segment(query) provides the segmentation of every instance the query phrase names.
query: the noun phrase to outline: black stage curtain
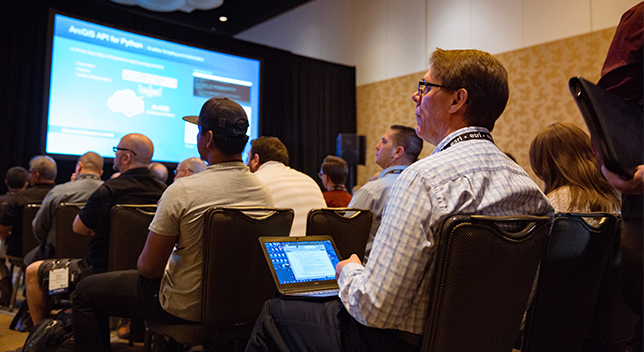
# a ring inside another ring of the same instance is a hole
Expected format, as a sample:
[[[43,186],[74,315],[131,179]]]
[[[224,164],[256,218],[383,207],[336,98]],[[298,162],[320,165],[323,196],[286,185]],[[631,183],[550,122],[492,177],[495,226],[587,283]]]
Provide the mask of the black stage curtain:
[[[308,174],[315,179],[323,158],[329,154],[335,154],[335,141],[338,133],[356,133],[355,81],[355,68],[303,57],[285,51],[217,35],[207,31],[136,14],[122,5],[84,0],[14,0],[0,2],[0,28],[2,37],[0,63],[0,179],[11,166],[19,165],[27,168],[29,159],[44,152],[44,120],[46,75],[48,22],[50,8],[68,15],[132,31],[215,50],[262,59],[262,86],[260,108],[260,135],[275,136],[281,139],[289,149],[292,167]],[[59,172],[57,183],[67,182],[76,162],[69,158],[57,158]],[[111,173],[111,159],[106,159],[104,179]],[[1,194],[7,190],[2,181]]]

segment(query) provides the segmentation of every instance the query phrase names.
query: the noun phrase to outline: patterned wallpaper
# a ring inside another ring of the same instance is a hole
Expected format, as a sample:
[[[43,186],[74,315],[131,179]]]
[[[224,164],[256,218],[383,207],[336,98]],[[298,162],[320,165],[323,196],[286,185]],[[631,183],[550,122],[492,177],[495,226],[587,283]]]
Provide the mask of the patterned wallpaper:
[[[506,109],[497,122],[492,134],[499,148],[514,155],[518,162],[538,184],[542,185],[531,170],[528,153],[530,144],[535,135],[543,128],[555,122],[565,121],[573,123],[588,131],[567,86],[568,79],[574,76],[581,76],[595,83],[599,78],[602,65],[616,28],[612,28],[553,42],[496,55],[504,65],[509,74],[510,96]],[[391,124],[401,124],[416,127],[415,106],[411,97],[425,71],[393,79],[360,86],[357,87],[357,133],[367,137],[366,166],[358,166],[358,184],[362,185],[375,173],[382,170],[375,163],[375,146]],[[421,158],[430,154],[433,149],[432,145],[425,142]]]

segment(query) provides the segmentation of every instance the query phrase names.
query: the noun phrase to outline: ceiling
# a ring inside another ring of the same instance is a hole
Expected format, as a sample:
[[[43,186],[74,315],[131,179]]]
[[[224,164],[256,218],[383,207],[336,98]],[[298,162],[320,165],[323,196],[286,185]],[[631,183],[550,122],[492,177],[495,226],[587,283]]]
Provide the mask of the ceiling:
[[[134,12],[147,17],[151,17],[184,25],[209,30],[221,35],[232,36],[294,8],[312,0],[224,0],[224,4],[219,7],[211,10],[196,10],[190,13],[186,13],[181,11],[165,12],[153,12],[137,6],[122,5],[114,3],[109,0],[95,0],[95,1],[107,3],[131,12]],[[220,16],[224,16],[228,19],[225,23],[219,20]]]

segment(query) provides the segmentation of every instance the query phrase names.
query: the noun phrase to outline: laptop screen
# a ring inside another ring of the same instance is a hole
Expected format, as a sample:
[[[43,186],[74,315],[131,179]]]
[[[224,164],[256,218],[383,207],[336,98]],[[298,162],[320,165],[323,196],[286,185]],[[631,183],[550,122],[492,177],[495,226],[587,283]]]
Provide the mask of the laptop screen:
[[[330,240],[321,240],[309,241],[305,240],[294,242],[290,241],[268,242],[263,243],[274,269],[274,271],[280,284],[288,284],[309,282],[331,280],[335,280],[335,267],[339,260],[337,255]]]

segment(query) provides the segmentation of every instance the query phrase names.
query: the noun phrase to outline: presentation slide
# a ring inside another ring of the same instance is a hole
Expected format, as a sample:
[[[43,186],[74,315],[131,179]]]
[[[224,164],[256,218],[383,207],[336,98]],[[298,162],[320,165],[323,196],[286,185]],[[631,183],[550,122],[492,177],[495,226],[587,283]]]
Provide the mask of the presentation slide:
[[[248,133],[251,139],[257,138],[260,85],[260,61],[253,59],[205,50],[107,27],[56,14],[54,20],[52,44],[46,141],[46,154],[80,155],[88,151],[96,152],[104,157],[114,158],[112,147],[117,145],[121,137],[129,133],[143,133],[154,142],[154,161],[178,162],[191,157],[199,156],[196,145],[197,127],[182,120],[185,115],[198,115],[204,102],[211,97],[227,97],[239,103],[246,110],[250,125]]]

